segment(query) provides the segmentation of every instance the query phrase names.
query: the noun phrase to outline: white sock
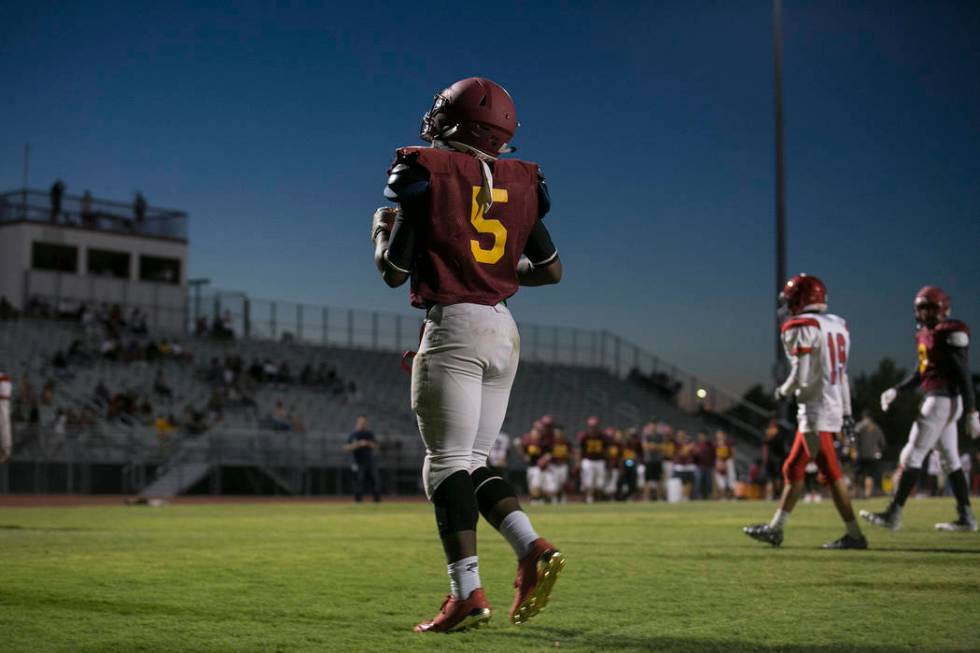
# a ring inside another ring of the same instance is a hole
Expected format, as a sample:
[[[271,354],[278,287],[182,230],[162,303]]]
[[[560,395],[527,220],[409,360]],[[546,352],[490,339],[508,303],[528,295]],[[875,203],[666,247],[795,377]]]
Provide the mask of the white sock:
[[[499,531],[512,547],[518,559],[522,559],[530,553],[533,543],[539,536],[534,530],[526,513],[520,510],[516,510],[507,515],[500,524]]]
[[[784,528],[786,522],[789,518],[791,513],[778,508],[770,523],[770,528],[781,530]]]
[[[468,598],[473,591],[481,587],[478,566],[478,556],[471,556],[447,565],[447,570],[450,578],[451,590],[454,597],[464,599]]]
[[[847,534],[853,538],[858,538],[862,537],[862,533],[855,519],[849,522],[845,522],[845,526],[847,531]]]

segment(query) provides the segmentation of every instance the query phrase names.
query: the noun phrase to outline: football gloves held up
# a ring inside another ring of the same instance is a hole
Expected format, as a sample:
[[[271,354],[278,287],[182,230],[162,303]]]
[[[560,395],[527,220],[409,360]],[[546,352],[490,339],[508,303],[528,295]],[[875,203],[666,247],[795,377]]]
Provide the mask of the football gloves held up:
[[[371,242],[375,243],[379,234],[383,232],[390,234],[398,211],[398,207],[386,207],[378,207],[374,213],[372,220],[371,235]]]
[[[883,412],[887,412],[892,402],[896,399],[898,392],[896,388],[889,388],[882,393],[880,398],[881,408]]]

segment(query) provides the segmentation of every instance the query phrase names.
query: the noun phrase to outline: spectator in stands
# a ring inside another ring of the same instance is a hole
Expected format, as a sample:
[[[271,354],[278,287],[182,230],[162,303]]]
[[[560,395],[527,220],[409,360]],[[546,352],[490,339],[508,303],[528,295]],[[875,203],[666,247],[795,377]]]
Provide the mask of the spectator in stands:
[[[84,227],[96,227],[96,218],[92,208],[93,197],[89,190],[85,190],[82,197],[81,204],[81,222]]]
[[[697,441],[694,447],[694,454],[696,469],[696,489],[695,498],[706,500],[713,498],[714,486],[714,471],[716,460],[716,453],[714,443],[710,440],[706,431],[702,430],[698,432]]]
[[[299,384],[306,386],[314,385],[315,377],[311,363],[307,363],[302,369],[299,376]]]
[[[100,378],[94,390],[94,401],[101,406],[107,406],[111,398],[111,394],[103,379]]]
[[[268,419],[269,428],[272,430],[281,431],[288,431],[291,429],[291,425],[288,414],[285,409],[281,401],[277,401],[273,412]]]
[[[206,317],[200,316],[195,319],[195,337],[205,337],[208,333],[208,328],[207,321]]]
[[[147,203],[141,192],[137,191],[134,198],[133,214],[137,232],[141,231],[143,225],[145,221],[146,215]]]
[[[861,487],[863,481],[865,499],[871,497],[876,489],[880,488],[881,478],[880,466],[886,444],[885,436],[881,428],[872,420],[870,411],[864,410],[862,414],[862,418],[855,428],[857,455],[855,471],[855,482],[857,487]]]
[[[0,321],[7,321],[16,320],[18,316],[18,312],[7,299],[6,296],[0,296]]]
[[[153,386],[155,393],[169,400],[173,400],[173,390],[166,382],[161,369],[158,369],[155,376]]]
[[[50,188],[50,215],[49,213],[50,222],[56,223],[62,211],[62,200],[66,186],[60,179],[57,179]]]
[[[369,483],[374,502],[380,502],[381,498],[380,494],[381,486],[379,472],[375,463],[374,454],[377,443],[375,436],[368,428],[368,419],[364,414],[357,417],[354,431],[350,434],[344,447],[345,451],[350,452],[352,457],[352,470],[354,479],[354,497],[356,502],[361,502]]]
[[[345,390],[346,394],[346,400],[350,403],[359,403],[362,399],[362,395],[356,383],[352,380],[348,382]]]

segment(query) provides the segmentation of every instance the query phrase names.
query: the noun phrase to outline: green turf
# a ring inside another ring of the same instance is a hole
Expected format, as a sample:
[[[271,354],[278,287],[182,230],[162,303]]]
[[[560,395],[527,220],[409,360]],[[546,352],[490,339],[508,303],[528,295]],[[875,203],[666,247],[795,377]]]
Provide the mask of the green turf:
[[[828,651],[980,651],[980,535],[933,532],[932,523],[953,516],[952,500],[911,501],[902,532],[867,531],[874,550],[834,552],[817,548],[842,531],[829,503],[800,506],[790,523],[785,544],[778,550],[749,540],[739,530],[743,524],[767,519],[775,504],[751,503],[572,505],[529,509],[536,528],[563,548],[569,560],[547,610],[523,627],[507,622],[514,565],[510,549],[482,523],[481,574],[495,613],[487,629],[455,635],[412,634],[414,622],[435,612],[448,587],[430,509],[422,504],[340,505],[314,504],[0,509],[0,651],[477,651]],[[880,499],[857,507],[881,507]]]

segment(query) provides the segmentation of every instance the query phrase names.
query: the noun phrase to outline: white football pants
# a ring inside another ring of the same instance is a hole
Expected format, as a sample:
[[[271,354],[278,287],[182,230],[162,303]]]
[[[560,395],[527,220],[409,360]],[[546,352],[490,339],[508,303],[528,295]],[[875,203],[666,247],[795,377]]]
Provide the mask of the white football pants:
[[[412,405],[426,450],[423,472],[423,483],[429,500],[442,480],[459,471],[471,471],[487,464],[488,453],[502,426],[519,360],[520,340],[518,330],[509,310],[502,304],[491,306],[463,303],[430,308],[428,312],[419,351],[413,361],[411,391]]]
[[[962,416],[962,401],[960,397],[950,397],[927,395],[921,404],[919,414],[911,429],[908,443],[901,452],[899,462],[905,468],[920,468],[931,449],[938,448],[946,474],[961,468],[958,450],[957,433],[957,420]]]

